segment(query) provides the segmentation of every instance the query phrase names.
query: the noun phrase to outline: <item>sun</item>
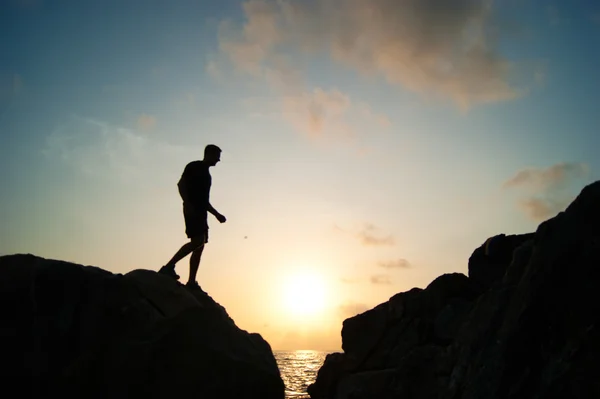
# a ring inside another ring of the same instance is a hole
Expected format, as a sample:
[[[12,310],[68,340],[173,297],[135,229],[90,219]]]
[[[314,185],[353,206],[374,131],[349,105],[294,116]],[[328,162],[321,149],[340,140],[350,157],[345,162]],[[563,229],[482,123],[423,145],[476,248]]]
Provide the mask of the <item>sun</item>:
[[[288,277],[287,281],[283,284],[283,291],[284,299],[283,304],[286,310],[297,316],[306,316],[313,315],[320,312],[325,307],[325,285],[323,280],[318,274],[310,273],[298,273]]]

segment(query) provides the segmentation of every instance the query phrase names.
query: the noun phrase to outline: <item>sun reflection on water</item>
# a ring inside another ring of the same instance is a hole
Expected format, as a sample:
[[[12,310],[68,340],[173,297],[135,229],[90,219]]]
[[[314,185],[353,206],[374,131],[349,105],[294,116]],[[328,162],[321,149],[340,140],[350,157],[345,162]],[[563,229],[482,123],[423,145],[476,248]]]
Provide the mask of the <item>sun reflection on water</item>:
[[[275,351],[274,353],[281,375],[286,387],[286,398],[301,399],[306,399],[310,398],[306,391],[308,386],[314,382],[316,378],[318,370],[322,365],[328,352],[315,351],[309,350],[300,350],[296,351]]]

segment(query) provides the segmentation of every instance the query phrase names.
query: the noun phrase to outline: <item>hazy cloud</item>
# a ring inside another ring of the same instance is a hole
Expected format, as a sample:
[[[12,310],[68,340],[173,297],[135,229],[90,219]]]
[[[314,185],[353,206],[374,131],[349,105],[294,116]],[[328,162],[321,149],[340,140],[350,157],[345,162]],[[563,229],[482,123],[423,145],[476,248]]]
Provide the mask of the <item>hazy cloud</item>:
[[[505,188],[520,187],[525,187],[532,188],[536,190],[546,190],[566,183],[571,179],[585,177],[589,173],[589,169],[587,165],[580,163],[560,163],[544,169],[538,168],[530,168],[521,170],[514,176],[503,184]]]
[[[113,125],[89,118],[71,117],[64,123],[53,130],[46,138],[46,146],[44,153],[50,160],[59,161],[71,167],[78,172],[90,177],[116,181],[127,184],[134,183],[143,183],[143,177],[149,174],[154,176],[155,180],[171,178],[176,173],[182,159],[188,159],[198,152],[198,148],[176,146],[153,139],[147,135],[139,134],[133,129]]]
[[[357,237],[361,242],[364,246],[391,246],[395,245],[395,240],[392,234],[386,235],[381,235],[377,233],[379,229],[375,226],[371,224],[366,224],[362,230],[357,233]]]
[[[520,171],[502,185],[506,189],[515,189],[522,190],[526,196],[518,201],[518,206],[531,220],[540,221],[553,216],[566,208],[576,195],[573,183],[586,178],[589,174],[589,169],[587,165],[580,163],[561,163],[545,168],[529,168]]]
[[[365,312],[371,308],[367,305],[362,303],[348,303],[350,304],[345,304],[338,307],[339,313],[343,318],[347,318],[352,317]]]
[[[411,264],[405,259],[395,259],[397,260],[383,261],[378,262],[378,266],[388,269],[401,269],[410,268]]]
[[[216,61],[212,60],[206,64],[205,69],[206,73],[214,79],[217,80],[221,80],[223,77],[223,73],[219,67],[219,65]]]
[[[340,280],[342,283],[349,284],[355,284],[360,282],[361,280],[358,278],[341,277]]]
[[[532,197],[520,201],[519,206],[531,219],[538,221],[547,219],[555,215],[566,208],[571,201],[571,199],[560,201],[556,201],[549,199],[534,198]]]
[[[332,225],[332,232],[347,234],[354,237],[360,241],[362,245],[369,246],[395,246],[395,237],[391,234],[383,234],[378,227],[371,223],[365,223],[361,228],[357,229],[344,228],[336,224]]]
[[[388,285],[393,284],[389,275],[374,275],[370,277],[370,281],[372,284],[381,285]]]
[[[474,104],[514,99],[527,91],[509,84],[509,76],[514,66],[495,49],[496,38],[490,32],[498,32],[493,23],[492,2],[487,0],[431,0],[426,2],[419,0],[318,0],[309,2],[251,0],[244,3],[245,24],[240,28],[229,22],[223,22],[220,31],[220,53],[231,61],[237,70],[257,76],[266,75],[290,88],[302,81],[297,68],[290,68],[292,53],[296,53],[298,60],[322,54],[363,74],[380,75],[390,82],[424,95],[450,99],[465,108]]]
[[[145,130],[147,130],[151,129],[156,126],[157,121],[155,116],[144,114],[143,114],[138,117],[137,124],[138,128]]]
[[[298,4],[282,1],[251,0],[243,3],[245,21],[241,27],[226,20],[222,22],[219,29],[219,55],[206,64],[206,72],[220,80],[230,65],[235,73],[254,78],[266,83],[278,97],[281,115],[299,131],[313,138],[322,138],[326,135],[340,138],[356,138],[362,125],[373,131],[387,128],[390,124],[389,117],[375,111],[368,105],[352,99],[346,94],[335,88],[328,89],[310,86],[306,79],[304,71],[307,67],[306,57],[297,54],[304,51],[304,45],[298,41],[303,34],[309,32],[299,14]],[[310,34],[305,39],[314,40]]]

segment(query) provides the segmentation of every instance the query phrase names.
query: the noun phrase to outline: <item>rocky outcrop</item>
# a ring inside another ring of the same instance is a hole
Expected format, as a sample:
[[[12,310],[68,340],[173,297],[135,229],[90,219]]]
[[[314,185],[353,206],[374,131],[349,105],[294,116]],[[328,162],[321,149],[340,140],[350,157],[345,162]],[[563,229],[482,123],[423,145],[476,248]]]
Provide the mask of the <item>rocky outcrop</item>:
[[[0,300],[2,304],[0,322],[2,365],[0,376],[4,392],[15,392],[15,397],[148,398],[182,397],[191,398],[284,398],[284,386],[269,344],[257,334],[250,334],[238,328],[222,307],[201,290],[190,290],[169,278],[149,270],[136,270],[124,275],[116,275],[98,268],[44,259],[30,255],[0,256]]]
[[[334,399],[434,398],[438,399],[577,398],[600,397],[600,309],[600,181],[586,187],[567,209],[539,226],[536,233],[512,236],[499,235],[488,240],[474,252],[469,261],[469,277],[459,274],[442,275],[424,289],[416,289],[395,295],[389,301],[344,322],[342,330],[343,352],[329,355],[309,391],[313,399]]]
[[[492,284],[501,280],[512,260],[514,251],[521,246],[534,238],[534,232],[529,234],[511,235],[500,234],[490,238],[478,248],[473,253],[469,259],[468,266],[468,271],[469,277],[474,283],[479,285],[482,289],[486,290],[490,288]]]

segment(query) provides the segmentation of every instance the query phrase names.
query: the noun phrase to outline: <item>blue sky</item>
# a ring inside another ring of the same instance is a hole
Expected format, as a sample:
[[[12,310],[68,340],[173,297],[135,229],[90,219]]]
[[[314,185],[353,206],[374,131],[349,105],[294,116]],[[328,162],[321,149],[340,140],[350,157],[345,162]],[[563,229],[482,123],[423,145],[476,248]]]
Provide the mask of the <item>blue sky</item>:
[[[10,0],[0,5],[0,254],[25,252],[99,266],[118,273],[138,268],[158,269],[185,240],[181,206],[175,185],[187,161],[201,158],[203,147],[211,142],[223,147],[222,163],[213,169],[212,204],[229,218],[224,226],[211,219],[211,241],[204,254],[199,275],[200,284],[222,303],[242,327],[262,333],[277,349],[337,348],[341,319],[415,286],[424,286],[441,273],[466,270],[468,255],[490,235],[531,231],[543,220],[562,210],[584,185],[599,178],[600,112],[600,7],[592,1],[557,2],[538,0],[486,3],[473,0],[458,0],[450,10],[442,2],[337,0],[283,1],[70,1]],[[277,307],[288,277],[310,273],[323,280],[327,297],[312,323]],[[186,259],[177,268],[186,275]]]

